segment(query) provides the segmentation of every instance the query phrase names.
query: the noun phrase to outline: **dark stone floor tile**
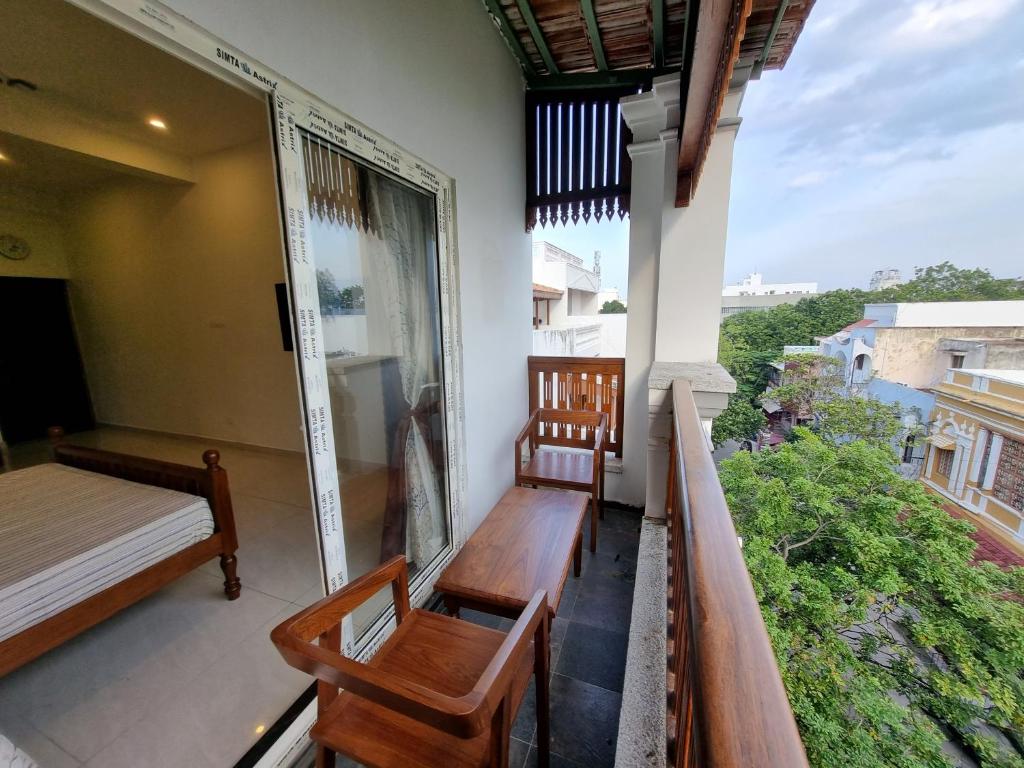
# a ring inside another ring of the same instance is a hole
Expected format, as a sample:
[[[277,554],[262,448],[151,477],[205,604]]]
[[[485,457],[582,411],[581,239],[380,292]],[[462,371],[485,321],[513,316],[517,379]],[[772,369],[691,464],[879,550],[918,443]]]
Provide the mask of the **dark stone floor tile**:
[[[582,591],[575,604],[571,618],[572,622],[611,629],[617,631],[628,632],[632,610],[632,591],[624,593],[617,587],[613,589],[605,585],[597,585]]]
[[[617,560],[627,561],[635,565],[638,559],[639,549],[639,538],[633,534],[610,529],[599,532],[597,554],[607,556]]]
[[[507,632],[515,622],[510,619],[483,612],[464,608],[459,611],[459,618],[463,620],[471,622],[478,625]]]
[[[628,640],[628,633],[579,623],[571,622],[567,631],[555,672],[597,686],[621,693],[623,684]]]
[[[510,739],[509,760],[509,768],[523,768],[527,761],[531,747],[529,743],[515,738]]]
[[[551,689],[551,751],[559,756],[593,768],[613,765],[621,704],[621,694],[558,674],[553,674]]]
[[[536,730],[536,699],[535,682],[531,680],[511,729],[511,736],[531,744]]]
[[[550,768],[586,768],[580,764],[552,752],[549,755],[549,764]],[[537,768],[538,764],[538,747],[531,747],[525,763],[525,768]]]

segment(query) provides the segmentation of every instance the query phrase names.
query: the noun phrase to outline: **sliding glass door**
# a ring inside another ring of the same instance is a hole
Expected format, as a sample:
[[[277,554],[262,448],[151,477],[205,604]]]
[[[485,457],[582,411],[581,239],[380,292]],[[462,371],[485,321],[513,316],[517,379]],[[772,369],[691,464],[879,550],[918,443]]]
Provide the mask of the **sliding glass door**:
[[[303,180],[309,209],[307,234],[313,253],[334,449],[339,484],[344,551],[349,580],[398,554],[406,555],[413,578],[450,546],[445,420],[443,410],[441,316],[435,196],[347,154],[325,140],[303,131],[301,135]],[[388,603],[384,593],[355,617],[354,634],[360,635]]]

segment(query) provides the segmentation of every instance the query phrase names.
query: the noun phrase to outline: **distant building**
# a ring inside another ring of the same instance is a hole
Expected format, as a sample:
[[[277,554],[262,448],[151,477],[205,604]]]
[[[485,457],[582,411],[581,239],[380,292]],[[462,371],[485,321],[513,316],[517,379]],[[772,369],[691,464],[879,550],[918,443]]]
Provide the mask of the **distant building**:
[[[902,284],[903,282],[900,270],[896,269],[888,269],[884,270],[876,270],[873,274],[869,284],[869,290],[873,291],[877,291],[896,286]]]
[[[855,387],[866,384],[873,377],[920,389],[935,387],[942,380],[948,368],[975,367],[1024,368],[1024,301],[981,301],[873,304],[865,305],[864,318],[820,341],[821,353],[843,361],[847,385]]]
[[[722,292],[722,307],[721,314],[723,318],[733,314],[750,311],[764,311],[783,304],[795,304],[801,299],[818,292],[818,286],[816,282],[798,283],[764,283],[762,273],[751,273],[739,284],[724,285]]]
[[[970,521],[1000,537],[1020,553],[1024,553],[1024,370],[967,369],[959,370],[949,369],[937,390],[923,478],[924,483],[965,510]]]
[[[618,297],[617,289],[602,290],[600,280],[600,251],[594,253],[595,269],[587,269],[581,257],[547,242],[534,242],[533,247],[533,318],[534,336],[533,351],[535,355],[604,356],[624,356],[626,314],[610,315],[598,314],[603,302]]]

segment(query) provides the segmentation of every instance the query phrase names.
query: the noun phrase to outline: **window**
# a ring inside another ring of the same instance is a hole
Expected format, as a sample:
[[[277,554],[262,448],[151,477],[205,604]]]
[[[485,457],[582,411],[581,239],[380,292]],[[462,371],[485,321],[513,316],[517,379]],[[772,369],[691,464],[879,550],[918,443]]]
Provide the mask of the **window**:
[[[964,363],[965,357],[963,354],[952,354],[951,357],[951,368],[956,369],[961,369]]]
[[[1024,443],[1015,440],[1005,439],[1003,444],[999,462],[996,469],[993,490],[994,496],[1008,506],[1019,511],[1024,511]]]
[[[866,355],[858,355],[855,359],[855,370],[859,371],[863,370],[866,358]]]
[[[951,475],[954,455],[954,451],[950,450],[940,450],[938,452],[936,470],[938,474],[948,479]]]
[[[988,468],[991,453],[994,433],[986,433],[984,436],[984,444],[981,462],[979,467],[978,482],[979,487],[983,487]]]

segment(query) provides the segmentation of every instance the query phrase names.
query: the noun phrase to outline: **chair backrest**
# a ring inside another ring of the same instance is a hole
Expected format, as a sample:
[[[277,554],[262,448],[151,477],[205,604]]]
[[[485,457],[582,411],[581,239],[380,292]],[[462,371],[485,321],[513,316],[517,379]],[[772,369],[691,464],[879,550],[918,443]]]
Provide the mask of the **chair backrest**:
[[[622,457],[622,428],[624,412],[623,386],[625,358],[597,358],[573,357],[528,356],[529,385],[529,412],[542,408],[569,411],[584,411],[605,413],[608,417],[606,449]],[[587,447],[563,442],[549,442],[554,445],[572,445],[576,447]],[[566,435],[551,434],[556,439]]]
[[[597,433],[602,421],[607,422],[607,416],[599,411],[580,411],[540,408],[537,412],[537,419],[533,441],[534,445],[550,445],[594,450],[598,447],[595,443]],[[605,449],[608,450],[607,441],[608,428],[605,424]]]

